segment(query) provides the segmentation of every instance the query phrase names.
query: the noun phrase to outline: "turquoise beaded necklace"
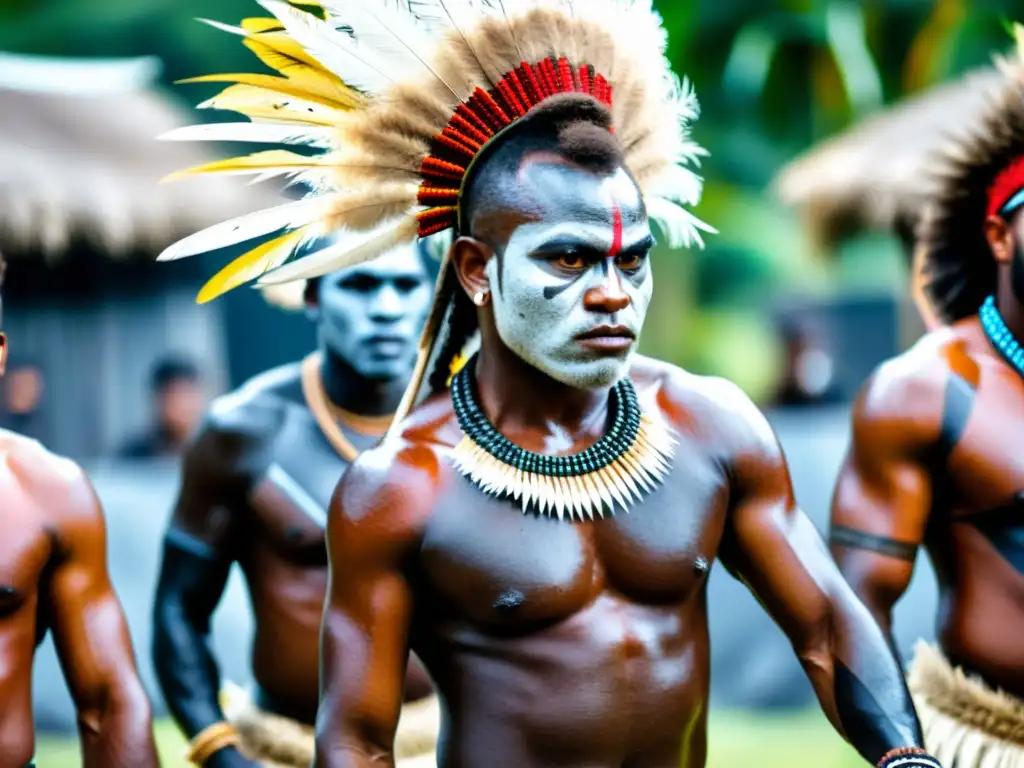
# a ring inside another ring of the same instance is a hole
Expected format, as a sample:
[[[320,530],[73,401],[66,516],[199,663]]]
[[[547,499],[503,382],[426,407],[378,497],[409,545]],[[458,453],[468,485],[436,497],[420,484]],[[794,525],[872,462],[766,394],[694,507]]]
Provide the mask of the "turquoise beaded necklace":
[[[982,327],[988,338],[997,351],[1011,364],[1020,375],[1024,378],[1024,349],[1007,326],[996,306],[994,296],[989,296],[982,305],[979,315]]]

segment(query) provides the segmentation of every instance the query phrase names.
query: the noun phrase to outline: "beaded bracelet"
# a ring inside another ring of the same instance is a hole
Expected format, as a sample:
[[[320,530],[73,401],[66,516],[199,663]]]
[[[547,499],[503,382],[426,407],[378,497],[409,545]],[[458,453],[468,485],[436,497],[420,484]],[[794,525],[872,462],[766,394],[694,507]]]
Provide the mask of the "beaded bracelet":
[[[918,747],[903,747],[892,750],[884,755],[877,764],[877,768],[942,768],[941,764],[924,750]]]
[[[215,753],[227,747],[237,747],[240,742],[240,738],[236,731],[229,723],[219,722],[209,726],[198,734],[192,739],[186,760],[196,766],[201,766]]]

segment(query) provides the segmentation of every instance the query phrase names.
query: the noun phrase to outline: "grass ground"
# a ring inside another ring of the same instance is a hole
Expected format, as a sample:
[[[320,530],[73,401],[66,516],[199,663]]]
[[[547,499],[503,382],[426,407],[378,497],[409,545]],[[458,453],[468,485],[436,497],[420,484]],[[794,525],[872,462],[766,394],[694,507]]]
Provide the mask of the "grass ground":
[[[710,749],[708,768],[823,768],[865,768],[866,763],[835,735],[825,719],[815,711],[779,714],[760,714],[716,711],[711,714],[709,739]],[[43,737],[39,741],[36,763],[41,768],[77,768],[81,765],[75,739]],[[182,757],[186,745],[172,723],[164,721],[157,724],[157,736],[164,768],[187,768]]]

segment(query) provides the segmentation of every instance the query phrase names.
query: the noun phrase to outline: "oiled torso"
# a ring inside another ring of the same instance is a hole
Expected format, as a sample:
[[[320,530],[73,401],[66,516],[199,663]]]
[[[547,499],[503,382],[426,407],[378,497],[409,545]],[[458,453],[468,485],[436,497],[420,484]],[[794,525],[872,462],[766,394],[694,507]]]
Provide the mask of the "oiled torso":
[[[449,468],[444,470],[437,501],[426,527],[415,569],[416,608],[414,647],[434,677],[450,715],[439,751],[445,768],[488,764],[488,756],[499,755],[507,765],[605,767],[678,766],[681,746],[686,766],[703,766],[708,672],[706,581],[725,525],[728,491],[723,469],[700,442],[680,433],[673,470],[664,483],[629,511],[603,520],[571,523],[524,513],[514,503],[488,497]]]
[[[327,581],[325,530],[327,509],[334,489],[348,465],[331,446],[305,404],[296,367],[274,371],[250,409],[273,407],[279,416],[252,458],[254,471],[242,524],[234,529],[238,538],[236,555],[243,570],[256,624],[252,652],[253,675],[264,707],[309,724],[314,721],[318,702],[319,632]],[[350,441],[358,448],[368,447],[376,438],[349,433]]]
[[[935,464],[933,509],[925,543],[938,575],[941,597],[938,631],[941,644],[953,660],[1022,698],[1024,694],[1024,593],[1024,451],[1024,379],[997,356],[975,322],[958,328],[956,339],[945,348],[950,377],[945,396],[945,427],[949,443]]]
[[[48,454],[35,443],[0,430],[0,576],[0,765],[23,766],[31,760],[34,749],[34,727],[31,696],[31,673],[35,649],[47,631],[46,605],[47,571],[54,553],[54,544],[44,506],[34,491],[40,462]]]

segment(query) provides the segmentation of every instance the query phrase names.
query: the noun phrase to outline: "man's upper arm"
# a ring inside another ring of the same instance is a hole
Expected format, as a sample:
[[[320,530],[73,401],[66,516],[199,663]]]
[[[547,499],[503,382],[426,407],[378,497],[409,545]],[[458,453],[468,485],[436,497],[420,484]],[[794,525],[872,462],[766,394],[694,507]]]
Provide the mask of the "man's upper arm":
[[[180,487],[168,530],[168,542],[205,559],[228,562],[233,559],[239,513],[244,507],[268,443],[280,416],[269,409],[232,407],[217,408],[216,403],[183,456]]]
[[[141,692],[133,650],[122,608],[114,592],[107,569],[106,530],[100,503],[86,475],[76,468],[63,480],[60,494],[50,499],[55,521],[56,560],[50,583],[50,595],[54,638],[69,687],[80,711],[108,708],[112,698],[134,698]]]
[[[359,753],[389,754],[403,698],[414,599],[406,571],[409,556],[415,551],[436,490],[437,459],[429,449],[404,446],[396,451],[386,445],[364,454],[346,473],[332,501],[327,530],[330,576],[322,629],[321,656],[321,704],[318,722],[318,757],[325,759],[335,751],[352,750]]]
[[[730,466],[730,504],[720,555],[724,565],[746,584],[800,651],[813,646],[820,639],[816,634],[825,624],[830,610],[830,596],[841,579],[819,532],[811,521],[796,505],[787,464],[778,440],[763,414],[739,391],[727,395],[736,404],[730,411],[731,433],[725,440],[731,449]]]
[[[929,447],[936,444],[942,407],[941,398],[928,383],[890,377],[884,368],[867,386],[854,407],[851,445],[838,478],[832,505],[829,543],[844,576],[882,625],[888,629],[892,607],[906,589],[912,575],[917,550],[924,537],[932,502],[931,474],[927,466]]]

